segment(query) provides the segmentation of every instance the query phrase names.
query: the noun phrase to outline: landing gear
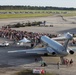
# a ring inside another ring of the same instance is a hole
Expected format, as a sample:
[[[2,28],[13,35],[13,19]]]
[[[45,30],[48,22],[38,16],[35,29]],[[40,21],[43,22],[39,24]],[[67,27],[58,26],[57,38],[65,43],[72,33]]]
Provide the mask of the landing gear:
[[[64,64],[64,57],[62,56],[61,58],[60,56],[61,64]]]

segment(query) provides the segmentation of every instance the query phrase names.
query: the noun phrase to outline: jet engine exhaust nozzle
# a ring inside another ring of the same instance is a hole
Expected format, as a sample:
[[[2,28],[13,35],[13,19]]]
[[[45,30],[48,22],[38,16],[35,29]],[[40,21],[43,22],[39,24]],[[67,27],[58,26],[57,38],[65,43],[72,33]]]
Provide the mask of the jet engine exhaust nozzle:
[[[74,54],[74,51],[70,50],[69,52],[70,54]]]

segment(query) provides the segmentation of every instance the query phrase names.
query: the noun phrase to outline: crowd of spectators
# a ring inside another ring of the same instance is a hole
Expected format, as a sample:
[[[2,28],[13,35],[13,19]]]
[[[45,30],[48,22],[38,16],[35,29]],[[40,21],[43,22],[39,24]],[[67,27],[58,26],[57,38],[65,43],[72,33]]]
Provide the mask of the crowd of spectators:
[[[36,45],[41,42],[40,38],[42,37],[40,36],[46,35],[51,38],[53,37],[57,37],[57,34],[53,34],[45,33],[36,33],[34,32],[35,33],[31,32],[24,31],[14,30],[10,28],[2,26],[2,28],[0,30],[0,37],[5,38],[11,40],[15,42],[17,42],[25,37],[26,38],[30,40],[31,41],[31,45],[33,48],[34,43]],[[76,40],[72,40],[71,44],[72,42],[74,45],[75,41]]]
[[[41,39],[40,41],[41,36],[46,35],[50,37],[50,38],[54,37],[58,36],[57,35],[45,33],[36,33],[24,31],[20,31],[14,30],[10,28],[6,27],[2,27],[0,30],[0,37],[12,40],[13,41],[17,42],[25,37],[26,38],[32,41],[30,42],[33,43],[37,44],[41,42]]]
[[[70,59],[64,59],[64,63],[63,64],[67,66],[72,66],[73,64],[73,59],[69,60]]]

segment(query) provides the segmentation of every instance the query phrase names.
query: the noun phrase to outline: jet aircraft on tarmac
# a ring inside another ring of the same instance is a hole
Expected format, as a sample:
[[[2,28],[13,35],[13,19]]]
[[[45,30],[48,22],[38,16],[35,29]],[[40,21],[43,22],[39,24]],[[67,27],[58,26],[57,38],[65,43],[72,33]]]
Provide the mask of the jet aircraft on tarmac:
[[[37,48],[25,50],[21,50],[9,51],[7,52],[10,53],[22,52],[29,53],[34,53],[47,55],[50,54],[54,56],[56,55],[60,57],[61,58],[61,62],[63,62],[63,57],[67,56],[69,54],[74,54],[74,51],[72,49],[68,48],[68,45],[69,41],[73,39],[73,35],[69,33],[66,33],[65,35],[61,37],[57,37],[57,39],[65,39],[65,41],[63,45],[56,41],[55,42],[56,38],[55,40],[53,38],[49,38],[49,37],[45,35],[41,37],[41,39],[43,42],[45,46],[46,44],[45,48]]]

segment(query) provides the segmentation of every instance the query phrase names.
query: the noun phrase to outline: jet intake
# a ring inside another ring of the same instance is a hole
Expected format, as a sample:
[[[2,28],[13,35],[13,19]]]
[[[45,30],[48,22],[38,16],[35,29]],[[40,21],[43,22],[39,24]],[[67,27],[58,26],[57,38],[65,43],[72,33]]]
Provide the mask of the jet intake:
[[[70,54],[74,54],[74,51],[70,50],[69,52]]]

